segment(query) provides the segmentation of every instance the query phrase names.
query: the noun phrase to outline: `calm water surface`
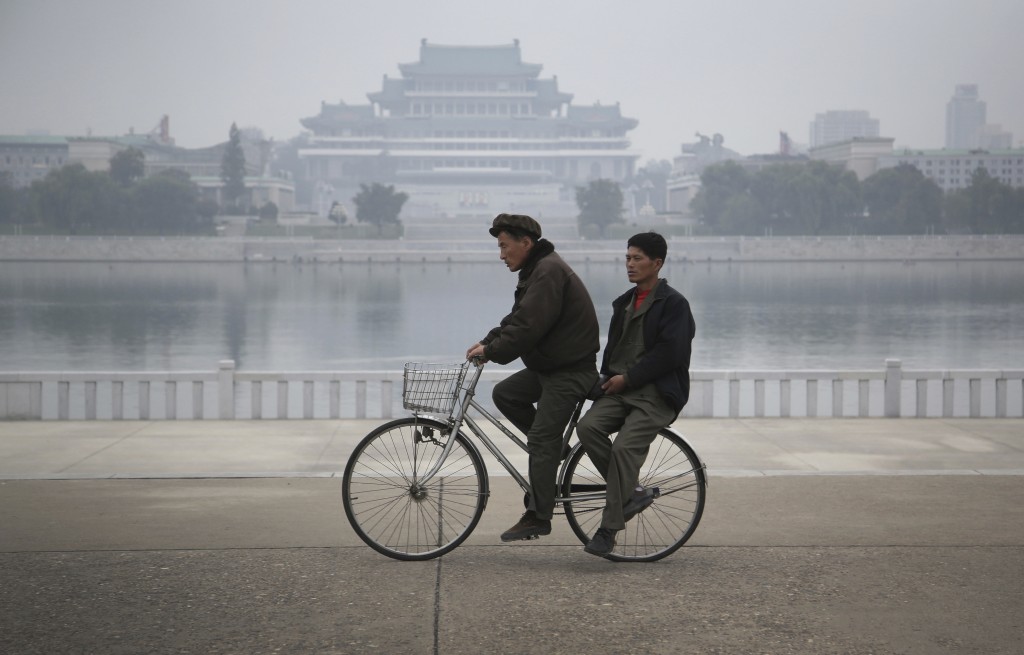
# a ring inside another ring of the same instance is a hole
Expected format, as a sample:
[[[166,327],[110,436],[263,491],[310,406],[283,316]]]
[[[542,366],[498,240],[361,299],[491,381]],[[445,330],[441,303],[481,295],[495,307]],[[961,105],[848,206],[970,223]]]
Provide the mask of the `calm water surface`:
[[[212,370],[220,359],[233,359],[245,370],[302,370],[399,369],[403,361],[455,361],[509,311],[516,279],[497,259],[491,264],[360,264],[356,265],[0,263],[0,370]],[[956,263],[831,263],[669,264],[663,274],[690,299],[697,325],[692,367],[699,369],[883,368],[885,358],[901,358],[907,368],[1024,368],[1024,262],[960,262]],[[604,340],[612,299],[628,288],[623,266],[605,263],[576,265],[596,304]]]

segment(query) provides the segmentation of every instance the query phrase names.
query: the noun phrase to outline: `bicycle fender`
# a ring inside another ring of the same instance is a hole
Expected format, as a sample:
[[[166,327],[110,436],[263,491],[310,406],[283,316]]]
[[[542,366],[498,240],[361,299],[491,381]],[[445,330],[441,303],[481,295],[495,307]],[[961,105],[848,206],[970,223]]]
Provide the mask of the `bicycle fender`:
[[[704,478],[705,486],[709,486],[709,479],[707,475],[707,465],[706,463],[699,453],[681,432],[671,427],[667,427],[662,430],[672,434],[680,439],[694,454],[701,468],[702,474]]]

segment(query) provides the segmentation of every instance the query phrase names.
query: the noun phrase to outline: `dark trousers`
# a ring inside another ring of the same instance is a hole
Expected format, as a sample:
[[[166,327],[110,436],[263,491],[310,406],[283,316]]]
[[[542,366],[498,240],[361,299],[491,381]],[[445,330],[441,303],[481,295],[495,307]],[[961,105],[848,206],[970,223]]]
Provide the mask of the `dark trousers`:
[[[576,433],[597,470],[607,481],[606,506],[603,513],[601,527],[618,531],[625,527],[623,508],[638,481],[639,473],[647,457],[649,448],[659,430],[671,424],[678,415],[657,392],[652,383],[637,390],[631,390],[621,394],[603,396],[594,403],[577,425]],[[611,435],[617,431],[613,441]]]
[[[528,509],[533,510],[539,519],[551,519],[555,503],[557,471],[561,461],[561,442],[564,431],[578,402],[584,398],[597,379],[596,369],[590,369],[541,373],[527,369],[516,373],[496,384],[492,396],[496,407],[516,428],[526,435],[529,455],[529,477],[531,488],[531,497]]]

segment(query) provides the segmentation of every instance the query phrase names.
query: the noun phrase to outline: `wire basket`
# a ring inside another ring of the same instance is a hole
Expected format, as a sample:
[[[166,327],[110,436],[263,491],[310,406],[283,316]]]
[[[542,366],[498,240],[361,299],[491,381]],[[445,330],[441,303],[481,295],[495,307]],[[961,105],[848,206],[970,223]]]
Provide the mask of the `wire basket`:
[[[454,364],[406,363],[404,368],[402,397],[404,408],[415,411],[426,411],[450,414],[458,397],[469,362]]]

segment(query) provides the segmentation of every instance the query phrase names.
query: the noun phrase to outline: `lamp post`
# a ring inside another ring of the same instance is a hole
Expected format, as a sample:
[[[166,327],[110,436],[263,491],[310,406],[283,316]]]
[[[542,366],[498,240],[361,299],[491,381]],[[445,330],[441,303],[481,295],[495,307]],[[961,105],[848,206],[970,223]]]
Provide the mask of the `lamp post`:
[[[333,199],[334,192],[335,190],[333,186],[327,183],[321,181],[318,182],[316,187],[318,196],[318,216],[327,218],[330,206],[329,202]]]

